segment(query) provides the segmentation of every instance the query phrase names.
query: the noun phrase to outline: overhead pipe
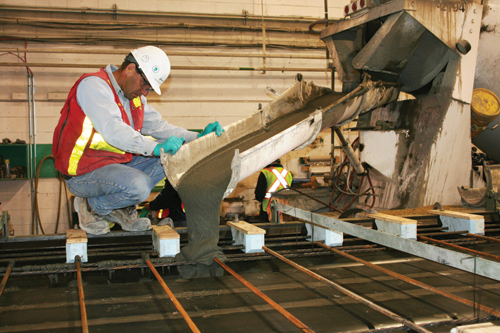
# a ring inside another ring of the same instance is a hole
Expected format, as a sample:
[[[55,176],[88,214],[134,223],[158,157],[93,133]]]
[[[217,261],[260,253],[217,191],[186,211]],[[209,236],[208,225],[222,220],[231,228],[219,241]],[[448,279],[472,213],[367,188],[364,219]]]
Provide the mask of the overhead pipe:
[[[257,21],[261,20],[261,15],[243,14],[210,14],[192,13],[178,12],[145,11],[123,10],[115,9],[111,10],[107,9],[77,8],[53,7],[41,7],[11,6],[1,6],[2,11],[17,11],[34,12],[61,13],[88,14],[96,14],[111,15],[115,16],[120,15],[124,16],[129,15],[156,16],[164,18],[165,17],[198,18],[205,18],[218,20],[222,19],[247,20]],[[299,23],[310,23],[315,21],[313,18],[309,19],[291,16],[268,16],[265,18],[267,21]]]
[[[0,52],[5,53],[9,52],[18,53],[52,53],[75,54],[92,54],[115,55],[122,55],[131,51],[129,49],[117,50],[90,50],[68,49],[48,49],[32,48],[28,49],[10,48],[0,48]],[[196,53],[184,51],[168,51],[168,56],[172,56],[209,57],[231,57],[254,58],[263,58],[263,54],[236,53],[216,52],[204,52]],[[264,57],[269,58],[301,59],[317,59],[319,60],[324,59],[324,56],[320,55],[282,54],[278,54],[266,53]]]
[[[212,70],[235,71],[275,71],[282,72],[286,71],[299,72],[325,72],[329,70],[326,68],[304,68],[292,67],[288,68],[282,67],[241,67],[219,66],[172,66],[171,70]],[[107,65],[105,64],[97,64],[55,63],[20,63],[0,62],[0,67],[32,67],[75,68],[100,68]]]
[[[149,22],[138,23],[137,20],[129,21],[103,21],[76,19],[38,18],[14,17],[0,17],[0,23],[5,24],[27,25],[44,28],[51,28],[55,27],[59,28],[67,26],[73,28],[77,26],[84,26],[90,31],[94,30],[97,31],[112,29],[124,28],[128,27],[131,29],[182,29],[213,30],[243,31],[252,32],[258,32],[258,26],[242,25],[237,25],[233,24],[229,25],[200,24],[194,23],[175,22],[173,23],[155,22],[147,21]],[[274,26],[270,26],[269,30],[276,32],[289,33],[304,33],[308,34],[310,30],[290,27]],[[265,18],[262,18],[262,24],[265,24]]]
[[[96,44],[125,43],[136,45],[141,44],[149,44],[153,43],[159,47],[167,45],[185,47],[196,45],[196,47],[214,47],[219,46],[241,48],[260,48],[262,43],[252,35],[247,35],[239,38],[228,36],[211,36],[210,39],[200,34],[198,38],[174,37],[170,35],[164,35],[158,36],[153,40],[147,37],[136,37],[139,35],[122,35],[110,34],[104,35],[96,33],[92,34],[73,33],[69,34],[57,33],[59,34],[29,33],[19,32],[21,33],[11,34],[14,38],[32,40],[45,43],[77,43],[95,46]],[[282,38],[278,37],[268,38],[267,46],[277,48],[291,48],[301,50],[324,50],[326,46],[315,39],[298,39],[295,37]]]

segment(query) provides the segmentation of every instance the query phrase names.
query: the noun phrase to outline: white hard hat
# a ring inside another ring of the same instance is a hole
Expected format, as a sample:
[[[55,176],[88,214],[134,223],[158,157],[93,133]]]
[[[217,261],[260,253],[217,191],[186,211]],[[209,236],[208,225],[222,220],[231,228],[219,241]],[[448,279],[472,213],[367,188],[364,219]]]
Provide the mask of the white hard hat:
[[[154,46],[145,46],[131,51],[138,65],[140,70],[142,70],[155,92],[159,95],[161,95],[160,85],[166,80],[170,72],[170,61],[164,51]]]

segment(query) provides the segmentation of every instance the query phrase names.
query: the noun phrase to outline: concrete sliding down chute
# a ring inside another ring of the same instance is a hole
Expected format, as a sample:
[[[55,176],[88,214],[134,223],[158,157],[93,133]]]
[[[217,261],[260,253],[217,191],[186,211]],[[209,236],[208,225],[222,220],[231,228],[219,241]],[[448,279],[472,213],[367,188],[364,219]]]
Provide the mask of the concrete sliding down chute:
[[[349,94],[334,92],[329,89],[305,82],[299,74],[296,83],[266,107],[243,119],[225,127],[225,132],[219,137],[212,133],[183,146],[175,155],[163,154],[161,158],[168,180],[178,191],[185,205],[188,228],[188,245],[182,248],[175,260],[196,261],[197,265],[178,267],[182,276],[188,278],[218,274],[217,267],[212,264],[214,256],[224,261],[224,255],[217,245],[218,241],[219,209],[222,199],[231,193],[239,181],[258,171],[279,157],[294,149],[305,147],[313,141],[321,130],[346,123],[361,114],[397,99],[400,85],[392,83],[372,82],[367,75],[360,86]]]

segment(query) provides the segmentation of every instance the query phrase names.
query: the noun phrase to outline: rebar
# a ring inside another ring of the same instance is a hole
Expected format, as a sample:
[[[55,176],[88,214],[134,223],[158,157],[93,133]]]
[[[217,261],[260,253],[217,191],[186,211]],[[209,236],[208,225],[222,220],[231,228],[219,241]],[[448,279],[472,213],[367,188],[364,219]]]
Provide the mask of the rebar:
[[[268,253],[283,261],[305,273],[315,278],[320,281],[324,282],[332,286],[339,291],[352,298],[387,316],[396,321],[413,330],[417,332],[430,333],[430,331],[417,325],[398,315],[354,293],[334,282],[325,278],[318,274],[300,265],[299,265],[292,261],[287,259],[279,254],[271,250],[265,246],[261,248]]]
[[[0,297],[4,289],[8,279],[13,266],[14,266],[14,262],[12,260],[9,264],[9,265],[3,278],[1,283],[0,284]]]
[[[153,273],[162,287],[169,297],[175,306],[186,322],[190,328],[194,333],[199,333],[200,331],[189,316],[175,296],[167,285],[157,271],[149,259],[147,258],[146,263]]]
[[[82,332],[84,333],[89,333],[88,326],[86,308],[85,303],[85,299],[83,289],[82,279],[81,274],[81,269],[80,265],[81,261],[80,255],[75,257],[75,262],[77,275],[78,289],[79,298],[80,310],[81,318]]]
[[[270,298],[230,268],[217,258],[213,260],[239,281],[270,305],[304,332],[314,332],[307,326]]]
[[[500,311],[482,305],[468,300],[443,291],[421,282],[400,274],[392,271],[351,255],[339,250],[326,245],[319,242],[316,242],[317,245],[329,250],[334,253],[359,263],[361,263],[373,269],[393,277],[400,280],[422,288],[433,292],[466,305],[474,308],[478,308],[483,311],[496,316],[500,316]]]
[[[470,237],[476,238],[488,241],[495,242],[499,242],[500,244],[500,239],[479,235],[469,233],[465,234]]]
[[[417,236],[421,239],[429,242],[434,243],[453,248],[459,250],[471,253],[476,254],[482,257],[492,259],[499,261],[500,261],[500,256],[498,256],[483,252],[456,245],[448,243],[448,242],[437,240],[423,236]]]

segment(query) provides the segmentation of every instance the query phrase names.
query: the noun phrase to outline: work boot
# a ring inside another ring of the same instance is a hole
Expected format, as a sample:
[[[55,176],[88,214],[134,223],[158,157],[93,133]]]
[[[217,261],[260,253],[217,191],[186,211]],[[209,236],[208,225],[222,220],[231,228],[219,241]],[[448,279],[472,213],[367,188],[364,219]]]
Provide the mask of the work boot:
[[[110,214],[103,216],[109,222],[118,223],[124,231],[143,231],[151,229],[151,221],[147,218],[139,218],[137,211],[135,206],[131,206],[120,209],[113,210]]]
[[[75,211],[77,212],[79,220],[79,227],[87,233],[89,234],[98,235],[105,234],[110,232],[109,224],[100,216],[94,212],[92,210],[86,198],[79,197],[75,197],[74,204]]]
[[[172,228],[174,228],[174,224],[173,220],[169,217],[167,217],[165,218],[160,221],[159,221],[157,225],[160,226],[168,225],[169,226]]]

